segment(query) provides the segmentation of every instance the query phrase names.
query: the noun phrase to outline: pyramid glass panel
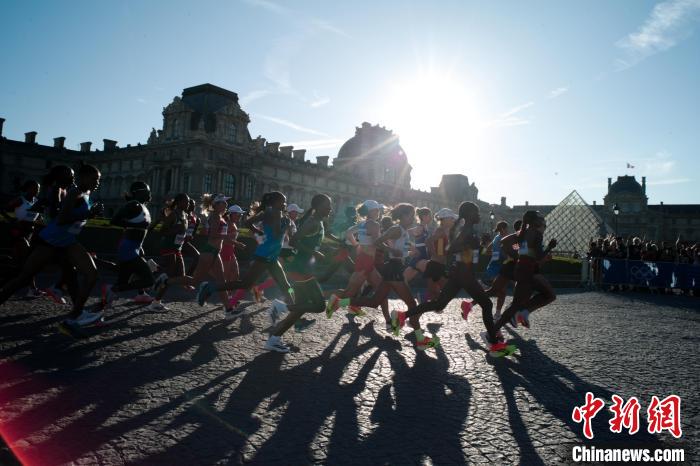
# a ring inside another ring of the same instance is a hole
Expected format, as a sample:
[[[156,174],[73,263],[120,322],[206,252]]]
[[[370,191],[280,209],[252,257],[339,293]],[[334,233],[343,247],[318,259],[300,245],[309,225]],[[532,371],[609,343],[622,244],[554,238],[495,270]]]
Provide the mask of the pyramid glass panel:
[[[560,255],[572,255],[585,256],[591,240],[612,231],[612,230],[602,219],[585,201],[575,189],[566,197],[545,217],[547,225],[545,233],[545,246],[551,238],[556,238],[558,243],[554,252]]]

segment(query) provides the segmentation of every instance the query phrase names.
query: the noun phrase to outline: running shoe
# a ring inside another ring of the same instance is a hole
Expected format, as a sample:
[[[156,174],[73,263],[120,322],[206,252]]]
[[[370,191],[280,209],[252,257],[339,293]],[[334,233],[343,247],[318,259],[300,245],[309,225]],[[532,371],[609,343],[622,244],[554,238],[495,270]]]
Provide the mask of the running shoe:
[[[75,321],[70,319],[66,319],[58,324],[58,328],[59,332],[63,334],[77,339],[86,338],[87,336],[81,329],[79,325]]]
[[[517,323],[529,329],[530,327],[529,316],[529,312],[527,309],[523,309],[516,314],[516,319]]]
[[[204,305],[211,294],[209,287],[209,282],[205,281],[199,285],[197,292],[197,301],[200,307]]]
[[[100,320],[104,315],[102,311],[93,312],[83,309],[81,313],[74,321],[78,326],[87,326],[96,322]]]
[[[153,300],[152,301],[147,308],[148,310],[158,312],[162,312],[169,311],[170,309],[164,305],[161,301]]]
[[[38,289],[29,288],[25,297],[31,299],[41,297],[45,295],[46,293]]]
[[[144,291],[144,292],[139,294],[134,297],[133,302],[143,304],[150,304],[154,299],[154,297],[150,295]]]
[[[468,316],[472,309],[473,305],[472,301],[470,300],[463,300],[461,304],[462,318],[466,321],[468,320]]]
[[[54,286],[50,286],[44,290],[47,296],[53,301],[57,304],[64,305],[68,304],[63,295],[62,291]]]
[[[244,310],[242,308],[236,307],[237,308],[233,308],[225,309],[224,314],[224,318],[227,320],[234,320],[239,317],[240,317],[244,314]]]
[[[391,312],[391,319],[392,333],[396,336],[398,336],[401,328],[405,327],[406,315],[406,311],[397,311],[395,310]]]
[[[436,348],[440,346],[440,341],[438,335],[433,335],[432,337],[424,336],[422,340],[416,342],[417,350],[424,351],[429,348]]]
[[[116,293],[113,292],[111,285],[103,284],[101,289],[102,293],[102,306],[103,310],[111,308],[113,303],[116,298]]]
[[[164,273],[161,273],[156,279],[153,286],[153,291],[157,293],[158,292],[162,291],[168,279],[168,275]]]
[[[262,289],[261,289],[257,286],[253,286],[251,290],[253,294],[255,302],[260,303],[264,301],[264,294]]]
[[[286,303],[278,299],[274,299],[268,311],[272,324],[275,325],[280,318],[285,314],[288,313],[288,309]]]
[[[265,344],[264,349],[270,351],[274,351],[282,353],[288,353],[291,349],[286,345],[284,344],[279,336],[275,336],[271,335]]]
[[[352,306],[352,305],[348,307],[348,313],[350,316],[359,317],[364,316],[365,314],[361,306]]]
[[[316,321],[315,319],[309,319],[301,318],[295,322],[294,326],[295,332],[299,333],[315,325]]]
[[[327,302],[326,307],[326,314],[327,318],[332,318],[333,314],[339,307],[340,298],[336,295],[332,294]]]

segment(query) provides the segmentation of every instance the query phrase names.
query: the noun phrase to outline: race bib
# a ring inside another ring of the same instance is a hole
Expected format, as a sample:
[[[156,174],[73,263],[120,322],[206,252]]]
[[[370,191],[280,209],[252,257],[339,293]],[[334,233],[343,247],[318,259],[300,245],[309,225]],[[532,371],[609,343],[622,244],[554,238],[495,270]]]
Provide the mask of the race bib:
[[[182,233],[184,234],[179,234],[175,236],[174,243],[176,245],[181,245],[184,243],[186,235],[186,233]]]

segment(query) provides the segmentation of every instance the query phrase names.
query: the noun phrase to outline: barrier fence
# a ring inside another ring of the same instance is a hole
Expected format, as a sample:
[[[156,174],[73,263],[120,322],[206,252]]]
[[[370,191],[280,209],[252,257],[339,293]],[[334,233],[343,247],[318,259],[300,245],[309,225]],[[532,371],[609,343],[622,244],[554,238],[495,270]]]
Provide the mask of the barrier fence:
[[[700,264],[680,264],[669,262],[653,262],[636,260],[601,258],[595,258],[583,261],[582,274],[582,281],[592,286],[602,286],[626,285],[644,288],[660,289],[700,290]]]

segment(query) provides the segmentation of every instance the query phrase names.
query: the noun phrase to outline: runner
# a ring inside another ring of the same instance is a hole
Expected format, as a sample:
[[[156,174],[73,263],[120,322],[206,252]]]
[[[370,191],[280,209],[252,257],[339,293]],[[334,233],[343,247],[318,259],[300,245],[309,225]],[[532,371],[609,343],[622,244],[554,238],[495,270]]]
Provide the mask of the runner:
[[[429,259],[427,243],[428,239],[435,230],[431,209],[424,207],[416,210],[419,222],[417,226],[409,230],[409,234],[413,237],[415,242],[414,247],[410,253],[408,263],[404,273],[404,280],[409,283],[420,273],[424,273]]]
[[[316,262],[324,258],[320,248],[325,236],[325,222],[331,211],[331,199],[327,195],[317,194],[312,198],[311,206],[299,222],[297,232],[290,240],[290,245],[297,249],[297,254],[291,258],[287,265],[288,275],[295,280],[295,304],[288,305],[279,300],[274,300],[270,309],[270,315],[274,326],[280,316],[287,313],[286,317],[273,329],[264,349],[281,352],[289,352],[289,348],[282,342],[281,337],[286,331],[294,325],[296,330],[300,331],[312,325],[315,321],[300,321],[305,312],[323,312],[325,304],[320,287],[314,278]],[[304,323],[298,327],[299,322]]]
[[[288,304],[293,304],[292,290],[278,259],[282,246],[282,241],[290,226],[289,219],[285,214],[286,198],[281,192],[274,191],[265,193],[253,216],[247,220],[247,225],[254,231],[265,238],[263,242],[256,248],[251,265],[242,279],[218,284],[213,282],[202,282],[199,287],[197,295],[197,300],[200,306],[204,305],[211,294],[216,291],[231,290],[250,290],[265,272],[269,273],[282,291]],[[226,318],[235,319],[243,314],[243,309],[238,306],[226,309]],[[260,230],[255,226],[260,220],[264,229]]]
[[[166,289],[169,284],[176,284],[194,286],[205,283],[204,279],[210,276],[216,280],[224,282],[224,269],[220,254],[223,242],[228,236],[228,225],[224,217],[227,210],[227,202],[230,198],[221,194],[217,195],[205,194],[202,198],[201,208],[204,213],[209,212],[204,224],[207,241],[200,249],[200,256],[194,273],[191,277],[187,275],[171,278],[166,274],[161,274],[156,280],[154,287],[158,290]],[[219,297],[225,309],[225,315],[228,319],[231,309],[228,293],[224,290],[219,290]],[[184,234],[181,239],[184,241]],[[185,224],[185,233],[187,225]]]
[[[75,177],[72,169],[64,165],[59,165],[53,167],[43,179],[41,184],[45,188],[40,191],[39,199],[32,209],[42,213],[44,225],[55,219],[59,212],[63,201],[67,194],[69,188],[73,185]],[[64,295],[64,289],[68,290],[68,294],[74,302],[79,292],[79,285],[77,281],[75,269],[65,258],[59,256],[57,262],[61,268],[61,274],[57,282],[43,290],[48,298],[60,305],[67,305]]]
[[[74,267],[84,279],[84,285],[76,295],[69,318],[63,321],[59,326],[60,331],[72,336],[82,336],[79,327],[93,323],[102,317],[102,313],[87,311],[84,306],[97,279],[97,271],[92,258],[82,245],[77,241],[77,237],[89,218],[101,214],[103,208],[101,204],[91,204],[89,195],[99,187],[100,171],[92,165],[82,165],[79,170],[78,185],[70,188],[58,214],[38,235],[34,248],[24,265],[18,277],[6,284],[0,291],[0,304],[4,303],[11,295],[26,284],[49,263],[56,261],[65,261]]]
[[[221,258],[224,268],[224,275],[225,281],[233,281],[239,279],[239,265],[235,251],[236,248],[245,249],[246,245],[238,240],[239,231],[238,227],[241,217],[244,212],[240,206],[233,205],[228,208],[228,235],[223,243],[221,251]]]
[[[185,193],[178,193],[171,202],[166,204],[162,212],[162,216],[151,226],[150,230],[160,223],[161,240],[160,253],[161,268],[165,272],[160,274],[154,285],[155,297],[147,309],[155,311],[168,311],[167,307],[161,301],[167,290],[167,282],[180,279],[180,283],[186,283],[185,266],[182,254],[182,247],[184,243],[188,226],[187,213],[190,203],[190,197]]]
[[[186,211],[188,223],[185,235],[185,242],[183,245],[182,250],[183,256],[187,256],[192,259],[190,264],[186,270],[186,274],[191,276],[196,268],[200,255],[200,253],[194,244],[194,239],[201,222],[195,211],[196,204],[194,200],[190,198]]]
[[[504,312],[502,316],[496,324],[496,328],[500,329],[507,321],[514,327],[520,324],[528,328],[530,327],[529,314],[555,300],[556,296],[552,287],[540,272],[540,264],[549,257],[550,252],[557,244],[556,239],[551,239],[546,249],[543,249],[543,235],[546,228],[545,218],[537,211],[527,211],[524,215],[521,229],[516,236],[519,244],[519,256],[515,271],[516,284],[512,303]],[[537,292],[533,297],[532,292]]]
[[[427,241],[428,252],[430,259],[426,265],[423,276],[427,281],[428,288],[425,296],[422,302],[437,298],[447,279],[447,262],[448,260],[447,247],[449,240],[449,234],[458,216],[451,209],[443,208],[436,213],[435,217],[439,224]]]
[[[331,314],[341,306],[363,306],[376,308],[384,302],[391,291],[395,292],[408,308],[408,313],[415,309],[416,303],[409,288],[404,279],[405,260],[408,256],[409,236],[408,229],[415,223],[415,208],[410,204],[402,203],[395,206],[390,213],[392,219],[398,222],[390,228],[375,241],[376,246],[384,249],[387,259],[379,271],[382,280],[375,288],[375,293],[370,297],[341,298],[336,295],[331,296],[327,305],[327,311]],[[436,346],[440,343],[437,337],[424,336],[420,329],[416,328],[416,340],[418,349],[423,350],[430,346]],[[418,318],[413,318],[412,322],[417,326]],[[392,311],[393,314],[402,311]]]
[[[373,200],[367,200],[357,208],[358,215],[366,219],[346,231],[346,240],[355,246],[357,250],[355,262],[355,269],[349,280],[347,287],[343,290],[337,290],[330,298],[342,299],[352,297],[358,294],[364,282],[368,281],[376,290],[380,284],[382,279],[375,266],[377,242],[381,235],[380,225],[377,221],[380,214],[380,204]],[[327,317],[331,318],[335,309],[331,309],[335,300],[329,299],[326,311]],[[354,307],[349,310],[351,314],[362,315],[361,309]]]
[[[4,209],[0,213],[11,223],[10,234],[13,240],[13,248],[12,257],[15,265],[22,264],[29,255],[33,236],[37,225],[37,221],[40,214],[32,209],[37,202],[37,196],[40,190],[40,184],[33,180],[28,180],[22,185],[19,197],[14,199],[7,205],[7,209],[14,211],[15,217],[13,218],[8,215]],[[45,295],[37,288],[34,277],[32,277],[26,297],[31,298],[39,297]]]
[[[492,312],[492,303],[477,281],[474,271],[479,258],[480,239],[475,227],[480,221],[478,206],[472,202],[466,201],[460,205],[458,214],[459,224],[454,225],[450,234],[451,239],[447,248],[447,254],[455,254],[455,262],[451,268],[446,282],[437,299],[423,303],[405,312],[397,311],[392,312],[392,318],[395,334],[405,325],[405,321],[409,318],[412,327],[418,332],[420,328],[418,317],[424,312],[440,310],[445,308],[462,288],[482,307],[482,315],[486,331],[483,335],[489,345],[489,350],[493,352],[503,350],[506,345],[501,342],[501,337],[496,334]],[[469,311],[463,307],[462,315],[465,319]],[[434,335],[435,344],[439,343],[439,339]],[[426,345],[431,345],[431,341],[427,341]]]
[[[119,293],[131,290],[141,290],[151,287],[154,282],[151,269],[144,257],[143,243],[151,223],[151,215],[146,205],[151,199],[150,187],[145,182],[137,181],[131,184],[130,193],[126,196],[127,204],[120,209],[111,219],[111,224],[125,229],[117,251],[117,282],[111,286],[106,284],[102,286],[102,300],[103,310],[110,308]]]
[[[489,245],[485,253],[492,255],[486,270],[486,277],[490,280],[492,286],[500,273],[502,264],[506,257],[506,255],[501,253],[501,240],[507,235],[508,224],[504,221],[499,221],[496,226],[494,239]],[[496,295],[497,297],[496,312],[493,319],[497,320],[500,318],[503,305],[505,301],[505,287],[502,287],[500,292]],[[488,295],[490,290],[486,290]]]
[[[515,268],[518,258],[517,234],[520,230],[522,224],[522,220],[518,220],[513,223],[514,234],[508,235],[502,238],[500,242],[500,250],[503,260],[497,276],[489,288],[485,291],[490,297],[497,296],[497,304],[503,296],[503,301],[505,301],[506,291],[508,284],[515,281]],[[498,310],[494,318],[496,320],[500,319],[501,314]]]

